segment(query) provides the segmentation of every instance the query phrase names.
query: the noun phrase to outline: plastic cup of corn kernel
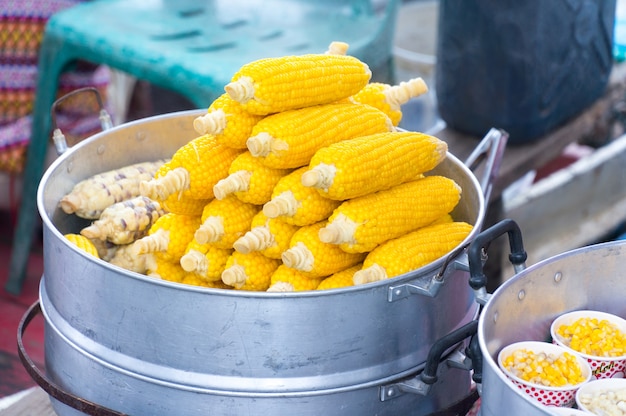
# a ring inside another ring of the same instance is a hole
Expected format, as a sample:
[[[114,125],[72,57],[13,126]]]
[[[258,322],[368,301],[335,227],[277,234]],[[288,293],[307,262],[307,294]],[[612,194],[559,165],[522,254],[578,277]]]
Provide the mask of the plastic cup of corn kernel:
[[[613,378],[611,379],[593,380],[580,388],[577,393],[575,398],[577,407],[588,414],[607,415],[626,415],[626,379],[621,378]]]
[[[626,367],[626,320],[612,314],[598,311],[582,310],[562,314],[551,323],[550,332],[553,342],[557,345],[564,347],[586,359],[592,370],[592,379],[624,378]]]
[[[499,367],[515,386],[528,396],[545,406],[570,407],[574,404],[576,391],[591,378],[591,370],[586,360],[562,347],[552,343],[537,341],[525,341],[511,344],[503,348],[498,355],[498,363]]]

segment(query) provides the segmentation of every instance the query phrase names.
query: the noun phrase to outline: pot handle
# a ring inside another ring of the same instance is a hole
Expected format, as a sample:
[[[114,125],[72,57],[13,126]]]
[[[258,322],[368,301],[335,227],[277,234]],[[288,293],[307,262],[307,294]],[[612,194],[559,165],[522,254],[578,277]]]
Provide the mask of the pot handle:
[[[487,279],[484,273],[483,264],[489,244],[499,237],[507,233],[508,235],[510,249],[509,260],[514,266],[515,273],[518,273],[525,269],[525,263],[527,259],[527,254],[523,246],[523,241],[521,231],[517,223],[511,219],[505,219],[476,235],[476,236],[470,244],[468,250],[468,259],[470,276],[469,279],[469,284],[474,291],[478,302],[484,305],[487,302],[490,295],[486,293],[486,289]]]
[[[498,174],[501,163],[509,136],[507,132],[501,129],[491,128],[468,157],[464,163],[469,169],[475,172],[481,162],[486,159],[485,165],[479,182],[485,198],[485,201],[489,201],[494,181]]]
[[[94,87],[84,87],[72,91],[59,98],[52,104],[51,111],[51,118],[53,131],[52,138],[58,155],[62,154],[69,149],[65,136],[57,125],[56,116],[57,107],[64,101],[78,94],[86,93],[90,93],[94,94],[99,108],[99,118],[102,131],[112,128],[112,121],[110,116],[106,110],[101,96],[98,90]]]
[[[38,300],[30,306],[18,324],[17,338],[18,354],[24,367],[33,380],[46,392],[52,397],[60,402],[88,415],[97,416],[125,416],[126,414],[115,411],[78,397],[65,391],[46,376],[37,366],[27,353],[24,346],[23,337],[27,327],[36,316],[42,313],[40,302]]]
[[[402,393],[412,393],[426,396],[429,392],[432,385],[438,381],[437,371],[439,366],[442,361],[442,356],[449,352],[466,338],[471,337],[469,346],[465,348],[465,352],[456,351],[446,360],[446,364],[450,366],[470,371],[474,368],[474,373],[471,378],[477,383],[482,383],[482,357],[476,336],[478,325],[478,320],[473,320],[468,323],[453,331],[434,342],[429,351],[424,368],[420,374],[401,382],[385,386],[381,390],[381,395],[380,399],[383,401],[394,397]]]

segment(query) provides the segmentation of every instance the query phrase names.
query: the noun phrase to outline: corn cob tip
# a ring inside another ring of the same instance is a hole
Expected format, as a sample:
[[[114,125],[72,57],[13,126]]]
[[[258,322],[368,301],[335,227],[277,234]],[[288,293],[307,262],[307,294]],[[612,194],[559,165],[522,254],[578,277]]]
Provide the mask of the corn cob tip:
[[[325,163],[320,163],[302,174],[301,181],[303,186],[316,188],[326,190],[332,185],[336,172],[336,167]]]
[[[290,248],[282,253],[281,258],[284,264],[289,267],[299,270],[306,271],[310,271],[313,269],[314,261],[314,257],[310,250],[302,242],[298,242],[296,245]]]
[[[230,286],[237,287],[242,285],[246,282],[247,278],[244,266],[240,265],[232,265],[232,266],[224,270],[221,275],[221,278],[224,283]]]
[[[254,83],[253,79],[247,76],[242,76],[235,81],[231,82],[224,87],[226,92],[233,100],[244,104],[250,100],[254,97],[255,90]]]
[[[359,285],[378,281],[383,280],[387,278],[387,274],[384,268],[376,263],[371,266],[363,269],[356,272],[353,277],[353,282],[355,285]]]
[[[80,230],[80,234],[87,238],[92,239],[97,239],[102,240],[106,239],[106,236],[110,234],[113,230],[110,229],[110,223],[100,224],[92,223],[92,224]]]
[[[61,208],[66,214],[70,214],[75,213],[77,209],[81,206],[81,199],[78,195],[74,194],[69,194],[62,197],[59,204]]]
[[[194,235],[194,239],[200,244],[205,244],[218,241],[224,234],[225,230],[223,221],[222,217],[218,216],[212,216],[207,218],[199,228],[195,231]]]
[[[141,195],[157,201],[165,201],[171,194],[181,193],[190,188],[190,175],[188,170],[182,167],[178,167],[168,172],[162,177],[140,182],[140,193]]]
[[[234,172],[225,178],[217,182],[213,189],[213,191],[215,198],[221,200],[225,198],[229,195],[237,192],[248,191],[252,174],[250,171],[242,170],[240,171]]]
[[[205,259],[205,255],[196,250],[191,250],[181,257],[180,262],[181,266],[185,271],[189,272],[193,272],[197,270]]]
[[[263,205],[263,213],[269,218],[276,218],[280,216],[291,216],[295,215],[299,204],[295,197],[294,193],[290,190],[281,193]]]
[[[291,283],[279,281],[270,286],[266,291],[269,292],[294,292],[295,290],[294,286]]]
[[[319,230],[319,238],[321,242],[332,244],[342,244],[347,243],[352,244],[356,244],[355,236],[358,224],[349,218],[345,214],[341,213],[325,226]]]
[[[327,51],[325,52],[326,54],[341,55],[346,55],[349,48],[349,44],[344,42],[334,41],[330,43],[330,44]]]
[[[221,109],[218,109],[198,117],[193,121],[193,127],[196,132],[201,135],[208,134],[212,134],[216,135],[221,133],[225,130],[227,121],[225,112]]]
[[[418,77],[405,82],[404,81],[397,85],[393,86],[386,91],[387,100],[392,108],[398,108],[412,99],[428,92],[428,87],[422,78]]]
[[[285,141],[276,139],[266,132],[261,132],[256,135],[248,138],[246,142],[246,147],[254,157],[266,157],[273,153],[274,154],[278,154],[281,152],[288,150],[289,146]]]
[[[133,254],[138,255],[149,253],[154,253],[159,252],[166,251],[169,243],[169,235],[170,231],[163,229],[159,229],[152,234],[144,237],[135,241],[132,246],[132,250]]]
[[[243,254],[247,254],[253,251],[261,251],[272,246],[275,242],[270,231],[269,227],[263,226],[255,227],[241,237],[233,243],[233,248],[237,251]]]

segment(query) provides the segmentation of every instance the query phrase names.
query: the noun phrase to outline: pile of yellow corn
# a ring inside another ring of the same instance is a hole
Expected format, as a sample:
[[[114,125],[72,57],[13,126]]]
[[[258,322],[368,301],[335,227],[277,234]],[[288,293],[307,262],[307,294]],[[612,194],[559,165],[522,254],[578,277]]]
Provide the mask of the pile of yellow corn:
[[[576,357],[572,354],[565,352],[559,355],[542,352],[536,352],[526,349],[519,349],[503,359],[502,366],[512,374],[521,379],[534,384],[552,387],[561,387],[567,385],[574,385],[579,384],[585,380],[580,366],[577,361]]]
[[[428,91],[420,77],[394,86],[372,82],[368,65],[345,53],[347,46],[333,44],[326,53],[263,59],[242,66],[223,93],[193,125],[199,136],[178,150],[168,161],[162,162],[149,178],[142,177],[132,197],[143,197],[141,218],[150,213],[150,221],[129,220],[134,214],[127,212],[119,219],[98,220],[81,234],[120,245],[106,259],[120,267],[171,281],[213,287],[263,291],[291,291],[335,288],[390,278],[415,269],[440,258],[462,242],[473,228],[470,224],[455,221],[450,214],[460,200],[462,189],[450,178],[426,175],[447,157],[447,143],[423,133],[397,131],[403,103]],[[134,239],[113,239],[115,228]],[[140,232],[127,232],[128,224],[142,224]],[[157,207],[146,210],[146,201],[154,201]]]
[[[599,357],[620,357],[626,355],[626,334],[620,330],[618,326],[605,319],[601,319],[589,317],[584,317],[576,320],[570,324],[561,325],[556,331],[557,335],[561,337],[561,341],[574,350],[584,354]]]

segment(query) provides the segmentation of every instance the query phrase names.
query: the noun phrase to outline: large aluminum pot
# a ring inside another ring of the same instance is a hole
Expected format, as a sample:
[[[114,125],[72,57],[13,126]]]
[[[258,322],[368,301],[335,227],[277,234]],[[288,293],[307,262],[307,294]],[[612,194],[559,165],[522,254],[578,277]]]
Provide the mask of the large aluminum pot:
[[[510,381],[498,367],[497,355],[502,348],[514,342],[530,340],[547,341],[550,337],[550,324],[557,316],[570,311],[584,309],[608,312],[626,318],[626,241],[617,241],[593,245],[563,253],[525,268],[521,234],[512,220],[505,220],[479,234],[472,243],[469,260],[472,271],[472,280],[481,280],[480,269],[479,249],[504,232],[509,233],[512,248],[511,259],[519,268],[517,273],[498,288],[488,299],[480,315],[478,329],[478,339],[483,358],[482,379],[481,416],[530,416],[551,415],[550,409],[532,400]]]
[[[433,389],[426,398],[412,393],[381,401],[379,390],[384,385],[419,372],[434,341],[476,318],[479,308],[467,283],[468,271],[461,249],[414,272],[378,283],[320,292],[262,293],[201,288],[159,280],[123,270],[85,254],[62,237],[65,233],[76,232],[86,224],[58,209],[59,199],[79,181],[94,174],[133,163],[171,156],[177,148],[196,136],[191,121],[202,112],[190,111],[148,118],[116,127],[86,139],[62,155],[44,174],[38,192],[38,206],[44,227],[44,272],[40,292],[41,307],[46,320],[46,368],[52,379],[75,395],[116,410],[137,414],[149,407],[152,415],[196,415],[200,409],[211,409],[212,414],[292,414],[297,408],[297,414],[427,414],[469,393],[470,379],[451,375],[460,382]],[[464,191],[454,216],[476,227],[460,247],[464,247],[480,231],[485,213],[484,193],[474,174],[451,153],[433,173],[454,178]],[[496,131],[491,136],[506,136]]]

